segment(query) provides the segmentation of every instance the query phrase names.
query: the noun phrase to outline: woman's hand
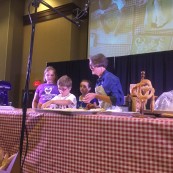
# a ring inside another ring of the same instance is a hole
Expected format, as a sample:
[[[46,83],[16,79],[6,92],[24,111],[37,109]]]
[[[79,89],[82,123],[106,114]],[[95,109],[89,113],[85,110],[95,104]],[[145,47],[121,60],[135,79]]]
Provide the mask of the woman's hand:
[[[82,101],[85,103],[90,103],[91,100],[95,98],[96,98],[96,93],[88,93],[83,99]]]

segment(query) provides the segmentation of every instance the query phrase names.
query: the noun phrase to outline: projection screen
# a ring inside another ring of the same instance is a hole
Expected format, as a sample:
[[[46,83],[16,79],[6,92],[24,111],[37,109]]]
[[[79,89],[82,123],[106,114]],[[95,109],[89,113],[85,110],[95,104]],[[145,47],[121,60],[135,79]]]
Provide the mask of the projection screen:
[[[88,45],[88,56],[93,55],[98,53],[102,53],[109,57],[113,57],[136,54],[140,54],[152,52],[157,52],[162,51],[173,50],[173,0],[90,0],[89,17]]]

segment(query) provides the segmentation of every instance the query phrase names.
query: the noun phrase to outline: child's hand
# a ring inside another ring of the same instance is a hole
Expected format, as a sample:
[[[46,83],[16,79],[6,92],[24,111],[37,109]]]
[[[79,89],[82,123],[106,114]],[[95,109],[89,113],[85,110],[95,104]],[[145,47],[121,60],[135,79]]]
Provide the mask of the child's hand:
[[[38,103],[37,108],[41,109],[42,105],[41,103]]]
[[[42,104],[41,108],[43,108],[41,109],[45,108],[49,107],[52,102],[50,101],[52,100],[45,102],[47,103]]]

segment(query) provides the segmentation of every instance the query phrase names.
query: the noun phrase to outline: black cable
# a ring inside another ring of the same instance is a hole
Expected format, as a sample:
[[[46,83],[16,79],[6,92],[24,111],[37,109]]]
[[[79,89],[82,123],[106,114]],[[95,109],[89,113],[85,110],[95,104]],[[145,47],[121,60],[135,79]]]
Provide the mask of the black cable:
[[[25,125],[26,138],[26,147],[24,156],[21,167],[23,171],[23,167],[27,153],[29,144],[28,141],[28,134],[27,127]],[[21,171],[21,173],[22,173],[22,172]]]
[[[26,144],[25,153],[23,159],[21,162],[22,162],[20,169],[20,173],[23,173],[23,168],[26,157],[28,150],[29,145],[28,138],[28,133],[26,125],[25,128],[26,140]]]
[[[28,58],[27,71],[26,77],[25,88],[23,98],[22,112],[23,110],[22,123],[21,133],[20,142],[20,159],[21,171],[22,173],[23,165],[25,160],[28,147],[28,143],[26,145],[26,150],[24,156],[24,161],[22,162],[23,143],[24,139],[24,135],[26,130],[26,126],[25,121],[26,123],[27,107],[28,98],[29,86],[30,76],[32,60],[33,48],[34,41],[35,27],[35,23],[36,22],[32,21],[31,16],[30,17],[32,26],[31,39],[30,46],[30,50]],[[37,12],[37,7],[35,7],[35,15]],[[28,9],[31,5],[32,1],[30,1]],[[28,142],[28,136],[28,135],[26,132],[26,136]],[[29,13],[30,15],[30,12]]]

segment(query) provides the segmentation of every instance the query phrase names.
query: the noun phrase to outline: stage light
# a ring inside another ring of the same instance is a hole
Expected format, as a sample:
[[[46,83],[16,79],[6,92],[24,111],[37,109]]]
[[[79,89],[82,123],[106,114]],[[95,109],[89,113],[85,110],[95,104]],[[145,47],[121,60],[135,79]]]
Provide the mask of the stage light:
[[[36,88],[37,87],[41,84],[41,80],[35,80],[33,83],[33,87]]]

